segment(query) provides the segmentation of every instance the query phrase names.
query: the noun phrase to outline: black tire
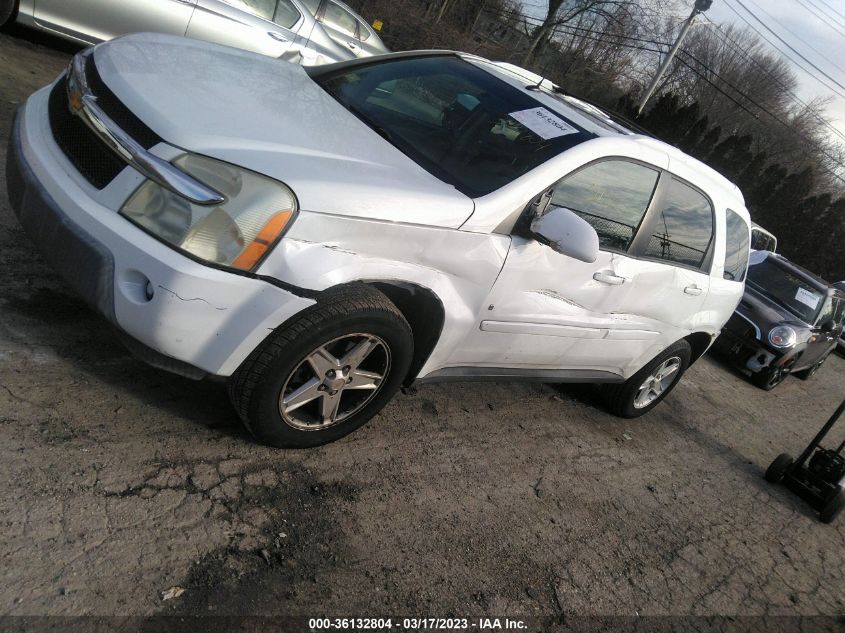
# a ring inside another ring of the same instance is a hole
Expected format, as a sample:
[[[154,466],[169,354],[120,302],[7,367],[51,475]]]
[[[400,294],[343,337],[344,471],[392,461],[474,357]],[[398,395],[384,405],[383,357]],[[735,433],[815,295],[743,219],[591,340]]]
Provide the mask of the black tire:
[[[769,466],[766,471],[764,476],[767,481],[775,484],[781,482],[787,471],[792,465],[794,461],[790,455],[784,453],[777,456]]]
[[[294,317],[278,329],[244,361],[229,382],[230,398],[245,425],[260,442],[277,447],[302,448],[316,446],[337,440],[360,427],[385,406],[399,388],[408,371],[413,354],[413,337],[410,327],[400,311],[384,294],[369,286],[359,283],[328,291],[319,297],[317,303]],[[319,350],[328,351],[332,345],[346,344],[348,338],[354,347],[355,336],[371,340],[384,361],[383,377],[370,395],[362,390],[352,394],[353,409],[343,419],[340,405],[345,387],[325,386],[308,360],[317,357]],[[337,421],[328,422],[321,410],[314,410],[314,427],[305,429],[309,422],[295,419],[288,409],[283,412],[283,391],[302,371],[314,373],[306,382],[313,385],[316,379],[323,393],[301,408],[322,406],[332,388],[331,395],[339,393],[335,413],[339,416]],[[355,405],[355,398],[366,397],[359,405]]]
[[[11,22],[17,13],[18,4],[17,0],[0,0],[0,26],[5,26],[6,24]]]
[[[827,357],[830,354],[826,355],[815,364],[809,368],[798,372],[794,372],[794,375],[798,377],[803,380],[807,380],[813,376],[819,369],[823,365],[827,358]]]
[[[612,414],[625,418],[633,418],[641,416],[652,409],[668,395],[677,384],[689,365],[691,354],[691,348],[687,340],[680,340],[668,348],[626,381],[620,384],[605,385],[603,389],[603,398],[606,409]],[[674,378],[655,399],[645,406],[635,406],[635,400],[644,384],[657,368],[671,359],[676,359],[680,362]]]
[[[838,493],[827,503],[821,511],[819,517],[821,522],[826,523],[831,523],[842,511],[845,506],[845,493],[840,489]]]
[[[785,380],[788,374],[782,367],[771,367],[752,374],[751,381],[757,387],[766,391],[771,391]]]

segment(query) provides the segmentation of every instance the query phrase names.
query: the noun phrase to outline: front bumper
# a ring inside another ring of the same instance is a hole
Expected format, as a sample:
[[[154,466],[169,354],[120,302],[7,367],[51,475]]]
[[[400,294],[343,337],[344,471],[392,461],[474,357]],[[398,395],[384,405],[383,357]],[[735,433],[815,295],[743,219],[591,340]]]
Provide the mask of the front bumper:
[[[64,278],[70,287],[127,336],[130,349],[149,363],[194,378],[207,374],[229,376],[273,329],[315,301],[290,293],[263,280],[215,269],[191,260],[143,232],[102,202],[114,193],[99,195],[76,171],[53,140],[46,112],[46,89],[34,94],[16,115],[9,142],[6,168],[9,199],[21,224],[51,266]]]
[[[772,350],[763,345],[760,341],[743,334],[737,333],[726,327],[722,331],[714,346],[715,350],[728,358],[739,367],[755,373],[762,371],[771,366],[783,364],[783,354]]]

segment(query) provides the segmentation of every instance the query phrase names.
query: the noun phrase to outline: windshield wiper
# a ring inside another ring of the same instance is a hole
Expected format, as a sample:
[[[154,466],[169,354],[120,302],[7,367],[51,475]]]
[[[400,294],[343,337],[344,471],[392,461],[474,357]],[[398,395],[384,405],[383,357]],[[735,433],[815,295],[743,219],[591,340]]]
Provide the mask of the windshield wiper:
[[[376,123],[363,111],[351,103],[340,102],[352,113],[363,122],[386,140],[395,146],[396,144],[393,139],[391,133],[384,127]]]

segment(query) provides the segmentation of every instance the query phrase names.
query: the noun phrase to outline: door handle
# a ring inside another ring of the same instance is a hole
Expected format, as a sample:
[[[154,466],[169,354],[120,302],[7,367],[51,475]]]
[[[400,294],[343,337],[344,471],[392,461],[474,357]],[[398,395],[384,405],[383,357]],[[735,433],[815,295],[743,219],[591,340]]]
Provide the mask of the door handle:
[[[272,32],[268,32],[268,35],[272,38],[280,42],[284,42],[286,43],[290,41],[286,37],[279,33],[270,31]]]
[[[702,289],[694,285],[684,287],[684,292],[689,295],[698,296],[702,294]]]
[[[620,276],[615,275],[610,273],[600,272],[596,272],[593,276],[594,280],[610,285],[621,285],[625,282],[625,278]]]

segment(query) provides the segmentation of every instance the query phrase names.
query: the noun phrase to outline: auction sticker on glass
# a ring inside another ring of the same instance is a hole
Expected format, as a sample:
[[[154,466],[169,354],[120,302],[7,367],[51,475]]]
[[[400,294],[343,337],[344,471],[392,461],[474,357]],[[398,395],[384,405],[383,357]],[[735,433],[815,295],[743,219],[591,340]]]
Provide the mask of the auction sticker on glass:
[[[796,300],[808,306],[812,309],[816,309],[819,301],[819,297],[815,294],[803,288],[798,288],[796,295]]]
[[[510,113],[509,116],[539,136],[544,139],[551,139],[571,134],[577,134],[579,130],[570,125],[547,109],[543,107],[538,107]]]

